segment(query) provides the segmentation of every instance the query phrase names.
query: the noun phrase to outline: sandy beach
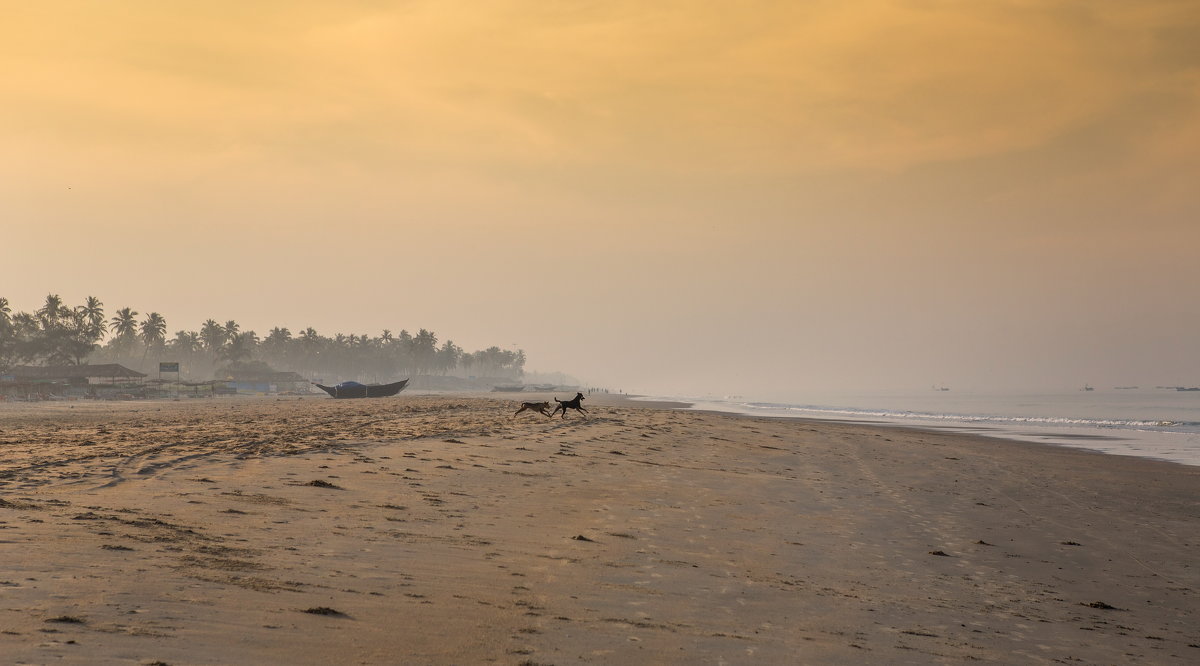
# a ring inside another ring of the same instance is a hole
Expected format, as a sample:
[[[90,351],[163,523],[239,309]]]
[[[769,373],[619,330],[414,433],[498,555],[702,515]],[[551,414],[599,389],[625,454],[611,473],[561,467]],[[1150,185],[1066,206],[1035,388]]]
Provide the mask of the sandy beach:
[[[528,412],[514,418],[514,396],[402,396],[377,400],[277,397],[129,403],[0,404],[0,652],[8,663],[197,664],[405,664],[1082,663],[1195,663],[1200,660],[1200,468],[957,434],[683,411],[602,395],[584,401],[591,414],[551,420]]]

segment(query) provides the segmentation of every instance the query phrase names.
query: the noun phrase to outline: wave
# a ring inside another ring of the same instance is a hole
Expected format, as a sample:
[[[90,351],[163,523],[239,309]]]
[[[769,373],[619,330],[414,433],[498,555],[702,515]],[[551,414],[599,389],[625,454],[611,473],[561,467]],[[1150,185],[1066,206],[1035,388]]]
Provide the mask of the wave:
[[[869,423],[894,426],[942,429],[997,438],[1087,449],[1103,453],[1148,458],[1200,467],[1200,406],[1190,400],[1183,403],[1164,401],[1158,395],[1152,400],[1097,401],[1089,394],[1086,403],[1078,396],[954,396],[954,404],[932,404],[924,397],[908,398],[910,409],[901,409],[898,405],[882,408],[890,398],[862,397],[860,406],[837,406],[833,404],[758,402],[739,397],[692,399],[692,408],[758,416]]]
[[[915,421],[950,422],[961,424],[982,423],[1002,425],[1034,425],[1147,430],[1190,432],[1200,429],[1200,422],[1148,419],[1092,418],[1059,417],[1053,416],[961,414],[826,406],[760,402],[731,402],[732,405],[755,411],[783,411],[797,416],[806,415],[830,417],[839,416],[854,419],[870,418]]]

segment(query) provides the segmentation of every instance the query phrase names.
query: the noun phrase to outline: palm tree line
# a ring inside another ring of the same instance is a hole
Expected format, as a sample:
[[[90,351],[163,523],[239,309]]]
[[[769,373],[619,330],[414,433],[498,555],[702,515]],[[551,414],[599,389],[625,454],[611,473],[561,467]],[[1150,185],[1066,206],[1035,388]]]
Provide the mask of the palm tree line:
[[[109,323],[104,320],[103,304],[97,298],[89,296],[83,305],[72,307],[65,305],[59,296],[52,294],[46,297],[45,305],[33,312],[13,312],[7,298],[0,297],[0,368],[19,362],[40,361],[49,365],[80,364],[93,351],[108,329]]]
[[[205,320],[198,330],[179,330],[169,339],[166,319],[158,312],[140,313],[127,306],[106,317],[103,302],[91,295],[80,306],[67,306],[58,295],[50,294],[36,312],[12,312],[8,299],[0,297],[0,369],[19,364],[54,365],[93,363],[117,363],[145,372],[162,361],[180,362],[190,380],[215,377],[231,369],[245,369],[294,371],[313,379],[361,378],[375,381],[414,375],[453,374],[489,377],[521,377],[526,359],[524,350],[510,351],[495,346],[469,354],[449,339],[440,344],[436,333],[422,328],[414,335],[403,329],[395,334],[386,329],[378,336],[338,333],[331,337],[322,335],[310,326],[295,334],[286,327],[274,327],[262,338],[254,330],[245,330],[235,321]]]

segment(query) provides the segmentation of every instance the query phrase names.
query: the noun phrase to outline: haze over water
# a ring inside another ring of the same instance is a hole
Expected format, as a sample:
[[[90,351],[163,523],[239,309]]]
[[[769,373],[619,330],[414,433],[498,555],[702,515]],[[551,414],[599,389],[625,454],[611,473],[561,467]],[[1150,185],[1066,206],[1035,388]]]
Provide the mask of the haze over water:
[[[724,2],[409,2],[169,3],[118,1],[5,3],[0,33],[0,291],[16,310],[35,310],[48,292],[74,304],[95,293],[109,305],[163,313],[171,331],[229,318],[263,334],[272,325],[359,334],[427,327],[471,350],[497,343],[526,350],[531,370],[567,372],[588,384],[651,394],[787,396],[924,390],[933,384],[981,394],[1076,391],[1081,385],[1199,386],[1200,242],[1200,4],[1165,0],[936,3],[915,0],[826,3]]]

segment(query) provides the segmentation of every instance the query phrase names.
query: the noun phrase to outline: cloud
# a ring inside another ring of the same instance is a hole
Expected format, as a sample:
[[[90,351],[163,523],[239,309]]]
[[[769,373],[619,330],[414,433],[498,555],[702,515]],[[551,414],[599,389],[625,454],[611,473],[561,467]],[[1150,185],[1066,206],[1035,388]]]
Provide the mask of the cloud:
[[[1027,149],[1048,142],[1150,88],[1178,86],[1180,72],[1194,71],[1196,51],[1179,25],[1179,3],[996,2],[965,4],[930,1],[827,3],[546,3],[515,0],[491,3],[212,3],[185,5],[138,2],[73,3],[65,21],[54,8],[17,11],[4,29],[7,121],[73,144],[118,143],[133,151],[174,152],[182,159],[232,146],[280,161],[360,160],[370,168],[452,163],[481,169],[642,165],[666,172],[758,173],[783,170],[890,169]]]

